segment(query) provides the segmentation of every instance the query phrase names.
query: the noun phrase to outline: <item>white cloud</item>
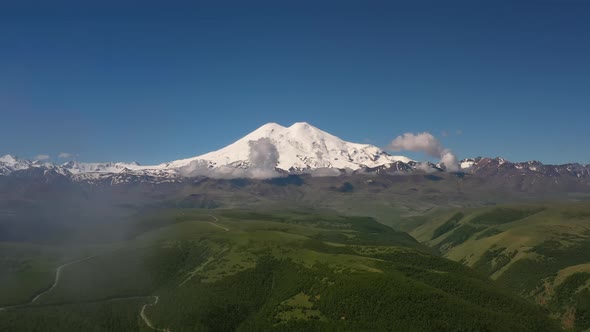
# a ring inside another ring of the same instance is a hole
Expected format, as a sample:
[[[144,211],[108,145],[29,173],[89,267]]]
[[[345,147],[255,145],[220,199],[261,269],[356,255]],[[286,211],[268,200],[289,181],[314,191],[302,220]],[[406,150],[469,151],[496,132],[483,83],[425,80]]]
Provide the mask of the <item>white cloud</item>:
[[[38,160],[43,161],[41,160],[46,160],[50,159],[50,156],[45,154],[40,154],[36,156],[35,159]]]
[[[406,133],[402,135],[397,137],[390,143],[389,148],[394,151],[400,151],[404,150],[409,151],[422,152],[433,157],[440,157],[442,149],[440,142],[431,134],[427,132],[413,134],[415,133]]]
[[[444,148],[438,139],[437,139],[431,134],[427,132],[421,133],[406,133],[395,138],[390,144],[388,148],[394,151],[400,151],[404,150],[407,151],[422,152],[432,157],[439,158],[441,163],[450,171],[454,171],[458,170],[458,164],[457,159],[450,149]]]
[[[440,159],[441,157],[441,163],[445,166],[447,170],[455,172],[456,170],[457,172],[459,168],[458,165],[458,161],[455,155],[449,149],[445,149],[442,153]]]
[[[73,155],[71,153],[65,152],[61,152],[58,154],[58,158],[67,159],[67,158],[71,158]]]
[[[419,170],[420,170],[426,173],[432,173],[436,171],[436,169],[431,166],[427,163],[421,162],[423,163],[417,163],[415,167]]]
[[[270,178],[278,176],[275,168],[279,160],[279,153],[276,147],[269,138],[261,138],[256,141],[250,141],[249,144],[250,149],[249,158],[252,163],[252,167],[250,169],[252,178]]]

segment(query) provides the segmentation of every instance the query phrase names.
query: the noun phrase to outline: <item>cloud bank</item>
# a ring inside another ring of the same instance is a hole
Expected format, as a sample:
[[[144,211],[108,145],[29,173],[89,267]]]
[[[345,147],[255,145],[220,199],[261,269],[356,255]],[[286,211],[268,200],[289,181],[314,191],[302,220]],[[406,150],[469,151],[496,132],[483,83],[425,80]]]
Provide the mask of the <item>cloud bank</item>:
[[[408,151],[421,152],[435,158],[440,158],[440,162],[444,165],[447,170],[452,171],[458,171],[458,162],[456,157],[451,150],[443,147],[439,140],[434,137],[433,135],[427,132],[421,133],[405,133],[397,137],[389,144],[387,148],[394,151]]]

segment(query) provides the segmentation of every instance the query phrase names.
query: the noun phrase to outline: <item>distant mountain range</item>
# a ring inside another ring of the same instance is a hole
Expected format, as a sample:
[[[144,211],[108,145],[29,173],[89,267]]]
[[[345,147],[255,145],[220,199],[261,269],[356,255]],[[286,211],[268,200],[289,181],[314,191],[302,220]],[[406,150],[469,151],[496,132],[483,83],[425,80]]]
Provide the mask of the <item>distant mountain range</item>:
[[[137,163],[110,162],[106,163],[87,163],[72,161],[62,164],[58,164],[20,159],[10,155],[0,157],[0,176],[36,174],[65,176],[75,181],[83,181],[91,183],[107,181],[113,184],[129,182],[152,182],[157,183],[179,181],[183,178],[200,176],[221,178],[254,177],[270,178],[288,174],[310,174],[314,176],[331,176],[345,174],[372,173],[402,174],[413,173],[432,173],[445,172],[446,167],[441,164],[415,161],[403,156],[394,156],[373,145],[348,142],[304,122],[298,122],[289,127],[284,127],[275,123],[266,124],[227,147],[203,155],[152,166],[143,166]],[[487,177],[493,176],[506,177],[564,177],[582,179],[590,179],[590,165],[575,164],[553,165],[545,165],[537,161],[517,162],[510,162],[502,158],[489,158],[480,157],[460,160],[458,172]]]

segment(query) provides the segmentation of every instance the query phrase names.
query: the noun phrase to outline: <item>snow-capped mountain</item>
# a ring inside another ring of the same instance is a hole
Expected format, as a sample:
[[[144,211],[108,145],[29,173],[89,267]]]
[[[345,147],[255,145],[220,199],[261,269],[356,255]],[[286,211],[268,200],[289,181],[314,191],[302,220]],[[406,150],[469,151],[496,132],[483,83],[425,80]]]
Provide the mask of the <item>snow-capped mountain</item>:
[[[119,162],[115,163],[111,162],[105,163],[86,163],[74,161],[70,161],[60,166],[73,174],[90,173],[119,173],[127,169],[132,170],[138,170],[142,167],[137,163],[125,163]]]
[[[364,167],[372,168],[400,161],[407,163],[411,159],[401,156],[391,156],[375,146],[367,144],[360,144],[348,142],[304,122],[298,122],[289,127],[284,127],[275,123],[266,124],[230,145],[219,150],[196,157],[174,161],[164,166],[168,168],[177,168],[186,166],[192,162],[200,160],[207,161],[211,167],[217,167],[231,165],[250,165],[252,162],[250,154],[250,142],[263,138],[267,138],[275,145],[279,157],[276,167],[281,170],[288,171],[300,171],[309,169],[330,168],[357,170]]]
[[[137,163],[108,162],[104,163],[87,163],[72,161],[59,165],[46,162],[23,160],[10,155],[0,157],[0,176],[14,174],[21,176],[33,175],[64,176],[76,182],[116,184],[142,182],[157,183],[181,181],[183,177],[205,176],[210,177],[249,177],[254,174],[261,174],[257,168],[261,155],[265,166],[271,169],[269,177],[285,174],[293,174],[310,173],[319,176],[359,173],[395,174],[444,172],[444,166],[427,162],[418,162],[402,156],[393,156],[373,145],[348,142],[304,122],[299,122],[287,127],[274,123],[266,124],[233,143],[219,150],[194,157],[151,166],[143,166]],[[536,161],[513,163],[501,158],[483,158],[479,157],[461,160],[459,166],[461,172],[486,177],[493,176],[514,177],[512,176],[554,177],[565,176],[577,178],[590,178],[590,165],[571,164],[561,165],[544,165]],[[254,145],[262,140],[266,141],[265,150],[254,151]],[[205,172],[186,172],[187,168],[200,170]]]
[[[567,176],[579,178],[586,178],[590,177],[590,165],[582,165],[577,163],[573,163],[558,165],[545,165],[538,161],[512,162],[500,157],[492,158],[477,157],[473,158],[464,159],[460,161],[460,167],[463,172],[483,176],[501,176],[505,177],[518,176],[549,177],[556,177]]]
[[[26,169],[32,166],[33,162],[27,160],[19,159],[11,155],[6,155],[0,158],[0,175],[4,175],[19,170]]]
[[[275,123],[266,124],[230,145],[219,150],[195,157],[178,160],[158,165],[144,166],[134,163],[111,162],[103,163],[87,163],[72,161],[60,165],[22,160],[9,155],[0,158],[0,175],[7,175],[17,171],[35,167],[49,169],[79,181],[104,181],[116,175],[120,179],[124,175],[135,176],[175,178],[183,174],[181,170],[193,163],[203,164],[214,172],[222,167],[227,175],[229,167],[247,169],[255,166],[252,158],[251,143],[266,138],[276,150],[276,159],[271,167],[282,173],[294,172],[299,173],[307,171],[328,168],[352,171],[379,168],[406,169],[399,165],[411,162],[407,157],[390,155],[373,145],[348,142],[304,122],[298,122],[287,128]]]

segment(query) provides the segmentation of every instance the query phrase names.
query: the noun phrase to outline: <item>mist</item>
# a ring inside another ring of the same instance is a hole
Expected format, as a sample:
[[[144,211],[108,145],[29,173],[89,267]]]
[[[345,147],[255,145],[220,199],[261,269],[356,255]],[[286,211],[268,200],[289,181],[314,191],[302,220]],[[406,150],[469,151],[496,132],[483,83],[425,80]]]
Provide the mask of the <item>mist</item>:
[[[339,176],[343,174],[339,169],[326,167],[321,168],[305,170],[304,172],[305,174],[309,174],[313,177],[330,177]],[[346,173],[346,170],[343,172]]]
[[[191,177],[202,176],[219,179],[245,178],[258,179],[268,179],[282,176],[276,169],[280,156],[276,147],[269,138],[264,137],[257,140],[249,142],[249,159],[251,163],[247,168],[242,168],[226,165],[215,167],[205,160],[197,160],[193,161],[186,166],[179,169],[179,174],[185,177]]]

